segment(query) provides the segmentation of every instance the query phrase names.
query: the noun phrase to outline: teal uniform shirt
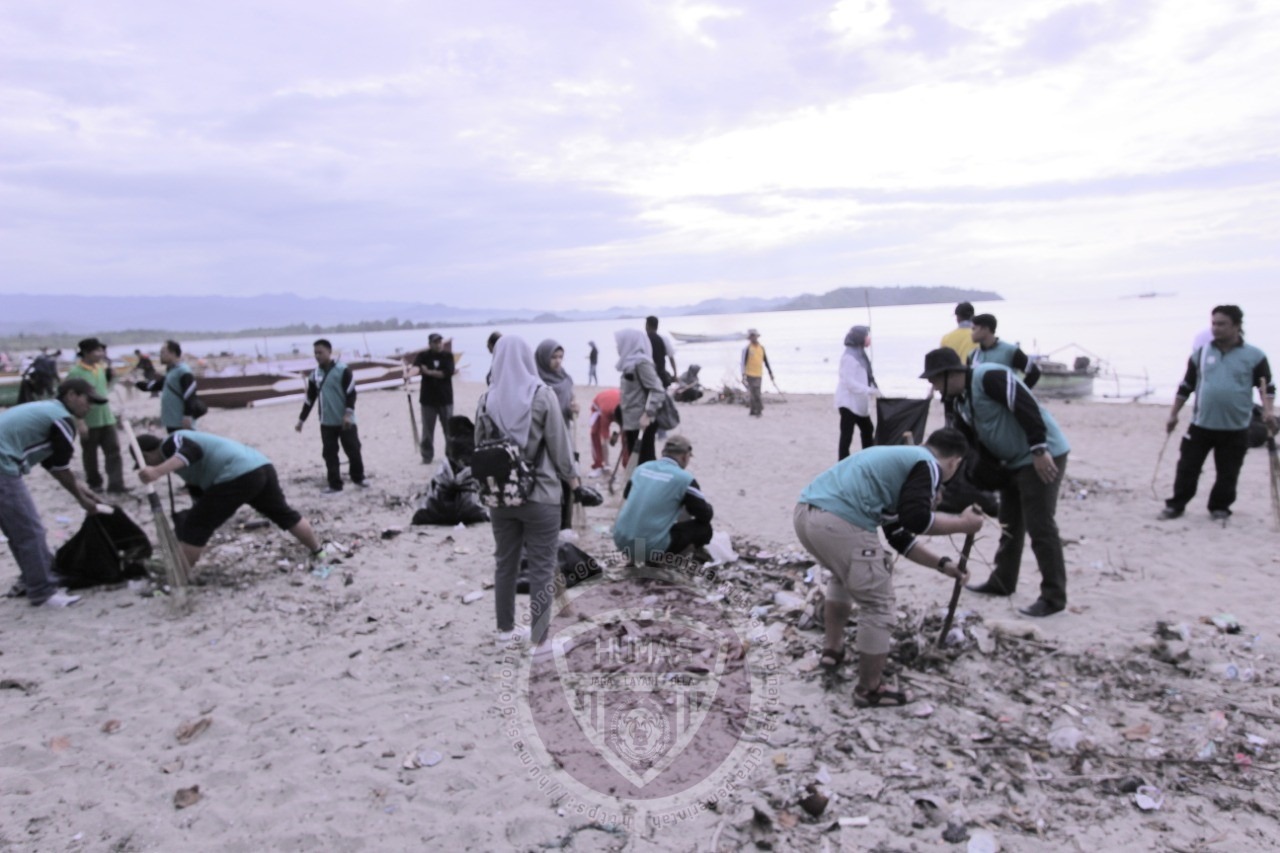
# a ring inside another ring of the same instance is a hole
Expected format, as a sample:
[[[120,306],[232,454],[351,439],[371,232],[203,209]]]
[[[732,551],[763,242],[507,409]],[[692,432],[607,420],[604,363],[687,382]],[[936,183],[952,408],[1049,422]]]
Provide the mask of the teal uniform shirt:
[[[175,473],[187,483],[206,491],[215,485],[228,482],[271,463],[269,459],[258,450],[227,438],[190,430],[179,430],[171,435],[166,442],[166,457],[174,455],[182,457],[187,464]],[[167,452],[170,445],[174,453]]]
[[[630,493],[614,524],[613,539],[619,550],[633,554],[637,559],[645,559],[655,551],[665,551],[670,543],[670,530],[679,515],[684,497],[694,480],[694,476],[672,459],[666,457],[639,465],[633,474],[630,483]]]
[[[75,418],[60,400],[49,400],[18,405],[0,413],[0,474],[16,477],[26,475],[34,465],[44,462],[51,471],[69,468],[76,433]]]
[[[1243,343],[1224,352],[1211,342],[1192,354],[1191,363],[1194,367],[1194,386],[1189,386],[1186,380],[1179,386],[1178,396],[1186,397],[1195,392],[1196,399],[1192,423],[1204,429],[1227,431],[1247,430],[1252,416],[1253,393],[1261,379],[1265,379],[1270,388],[1269,368],[1265,366],[1266,356],[1259,348]],[[1189,368],[1188,379],[1193,376]]]
[[[186,362],[178,362],[168,368],[163,383],[161,398],[161,422],[168,430],[183,428],[183,421],[186,416],[186,391],[195,394],[194,380],[184,392],[182,376],[195,376]]]
[[[999,340],[989,349],[984,349],[980,346],[971,353],[971,364],[975,366],[982,364],[994,364],[1015,367],[1014,359],[1019,350],[1016,345]]]
[[[355,423],[354,407],[355,387],[354,375],[344,363],[334,360],[327,369],[316,367],[310,375],[307,400],[300,416],[300,420],[305,420],[309,413],[313,401],[318,405],[320,425],[325,426],[343,426],[345,416],[350,408],[351,423]]]
[[[827,511],[863,530],[874,531],[889,517],[896,516],[899,497],[912,469],[923,461],[929,465],[934,493],[941,485],[941,471],[934,456],[927,448],[915,446],[885,446],[869,447],[839,462],[815,478],[801,493],[799,501]]]
[[[1031,441],[1026,431],[1015,415],[1016,402],[1019,395],[1024,394],[1035,406],[1045,431],[1043,442],[1051,456],[1057,457],[1069,452],[1070,447],[1064,435],[1054,419],[1035,399],[1030,390],[1006,366],[985,364],[973,368],[966,394],[957,411],[985,448],[1008,469],[1015,470],[1032,464]],[[995,371],[1002,381],[1002,394],[997,398],[988,393],[984,380]]]

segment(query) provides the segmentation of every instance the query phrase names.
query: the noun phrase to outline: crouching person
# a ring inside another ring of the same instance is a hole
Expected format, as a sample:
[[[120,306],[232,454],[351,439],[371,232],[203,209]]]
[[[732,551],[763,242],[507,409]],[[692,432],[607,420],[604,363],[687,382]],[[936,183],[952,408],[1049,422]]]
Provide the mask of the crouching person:
[[[860,609],[855,643],[858,653],[858,681],[853,698],[856,706],[903,705],[909,700],[905,693],[888,690],[882,679],[889,651],[896,610],[890,556],[881,546],[876,527],[882,527],[890,546],[913,562],[936,570],[953,579],[966,576],[951,557],[937,555],[916,540],[918,535],[975,534],[983,524],[981,513],[972,507],[957,516],[933,511],[942,486],[961,466],[968,448],[964,435],[950,427],[930,434],[924,446],[875,446],[848,457],[818,476],[802,493],[794,513],[794,528],[803,546],[831,573],[824,612],[825,646],[820,664],[828,670],[837,668],[844,660],[844,630],[855,601]]]
[[[138,474],[144,483],[150,483],[175,472],[189,487],[195,503],[176,533],[188,566],[194,567],[216,529],[232,517],[240,506],[247,504],[299,540],[315,558],[322,556],[322,549],[309,522],[288,504],[280,487],[276,470],[267,457],[255,449],[230,439],[206,433],[180,429],[163,440],[153,435],[138,436],[146,467]]]
[[[675,435],[665,442],[662,458],[639,465],[624,491],[625,502],[615,522],[613,535],[615,544],[634,565],[646,562],[667,563],[688,549],[705,547],[712,539],[713,508],[702,493],[692,474],[686,470],[692,455],[692,446],[686,437]],[[677,521],[683,511],[690,517],[686,520]]]

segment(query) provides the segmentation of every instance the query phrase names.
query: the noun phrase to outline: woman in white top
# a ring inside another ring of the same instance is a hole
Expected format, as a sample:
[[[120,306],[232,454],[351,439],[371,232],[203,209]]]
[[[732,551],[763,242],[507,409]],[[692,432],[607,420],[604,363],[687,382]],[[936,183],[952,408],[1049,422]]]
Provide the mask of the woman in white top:
[[[835,404],[840,414],[840,435],[838,447],[838,459],[845,459],[849,454],[855,425],[859,430],[863,449],[874,445],[874,429],[870,414],[871,400],[879,394],[866,348],[870,343],[870,329],[866,326],[853,326],[846,335],[844,352],[840,364],[838,385],[835,394]]]

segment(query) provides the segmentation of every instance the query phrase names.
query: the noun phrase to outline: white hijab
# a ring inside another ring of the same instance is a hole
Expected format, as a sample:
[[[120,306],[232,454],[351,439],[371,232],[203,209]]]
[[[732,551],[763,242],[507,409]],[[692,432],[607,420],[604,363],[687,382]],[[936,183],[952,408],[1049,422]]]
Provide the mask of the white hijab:
[[[531,425],[531,403],[537,388],[544,384],[540,378],[533,353],[526,341],[515,335],[504,335],[497,342],[494,349],[490,384],[485,403],[485,411],[502,434],[513,439],[522,447],[527,444]]]
[[[622,373],[630,372],[640,363],[646,361],[653,363],[651,344],[646,334],[640,330],[629,328],[615,331],[615,337],[619,359],[615,367]]]

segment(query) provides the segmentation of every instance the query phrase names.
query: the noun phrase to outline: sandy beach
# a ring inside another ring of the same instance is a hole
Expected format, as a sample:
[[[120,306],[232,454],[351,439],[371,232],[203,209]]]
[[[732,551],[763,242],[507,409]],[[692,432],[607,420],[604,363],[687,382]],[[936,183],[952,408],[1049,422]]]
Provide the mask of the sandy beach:
[[[735,404],[684,405],[680,430],[693,443],[695,474],[743,559],[722,572],[757,611],[779,664],[762,761],[712,808],[658,822],[633,803],[615,802],[616,822],[573,808],[582,798],[540,789],[504,728],[499,698],[505,676],[493,641],[492,536],[487,524],[464,529],[410,526],[417,494],[425,492],[433,470],[418,462],[402,391],[361,394],[357,411],[371,488],[326,497],[316,421],[295,434],[296,405],[212,411],[201,426],[258,447],[274,461],[290,502],[312,520],[321,538],[349,549],[324,578],[310,573],[299,545],[276,529],[223,528],[206,555],[189,614],[175,617],[167,601],[128,588],[90,589],[76,608],[50,612],[0,600],[0,849],[53,851],[541,849],[598,850],[735,850],[755,844],[795,850],[962,850],[993,837],[1002,850],[1275,850],[1279,724],[1275,616],[1280,561],[1264,451],[1249,452],[1230,524],[1212,523],[1204,506],[1213,466],[1183,519],[1161,523],[1150,483],[1164,436],[1165,406],[1049,403],[1072,446],[1057,520],[1067,544],[1070,605],[1066,613],[1032,622],[1016,612],[1034,599],[1039,575],[1028,547],[1019,592],[1005,601],[962,596],[966,642],[938,666],[894,666],[917,700],[903,709],[854,710],[850,666],[834,681],[814,669],[821,639],[776,593],[807,599],[809,566],[790,527],[795,498],[810,479],[835,461],[838,420],[829,395],[770,395],[759,421]],[[901,560],[896,573],[901,638],[926,637],[952,590],[945,577]],[[84,515],[50,477],[38,470],[27,478],[56,547],[75,531]],[[607,532],[618,502],[591,509],[580,546],[611,565],[600,585],[622,577]],[[998,536],[993,522],[978,540],[971,569],[984,579]],[[1154,484],[1161,500],[1171,487],[1178,449],[1171,441]],[[482,385],[458,384],[456,413],[472,416]],[[798,804],[812,783],[830,800],[816,818]],[[142,394],[124,403],[133,418],[156,415],[158,403]],[[152,519],[139,496],[121,504],[150,533]],[[0,558],[0,582],[6,589],[18,572],[7,547]],[[1229,634],[1207,620],[1231,614],[1243,630]],[[177,809],[174,794],[196,786],[199,801]],[[1134,802],[1138,784],[1161,806],[1147,811]],[[583,413],[596,389],[577,389]],[[590,454],[584,424],[578,434],[584,461]],[[929,428],[941,425],[941,407],[935,403]]]

